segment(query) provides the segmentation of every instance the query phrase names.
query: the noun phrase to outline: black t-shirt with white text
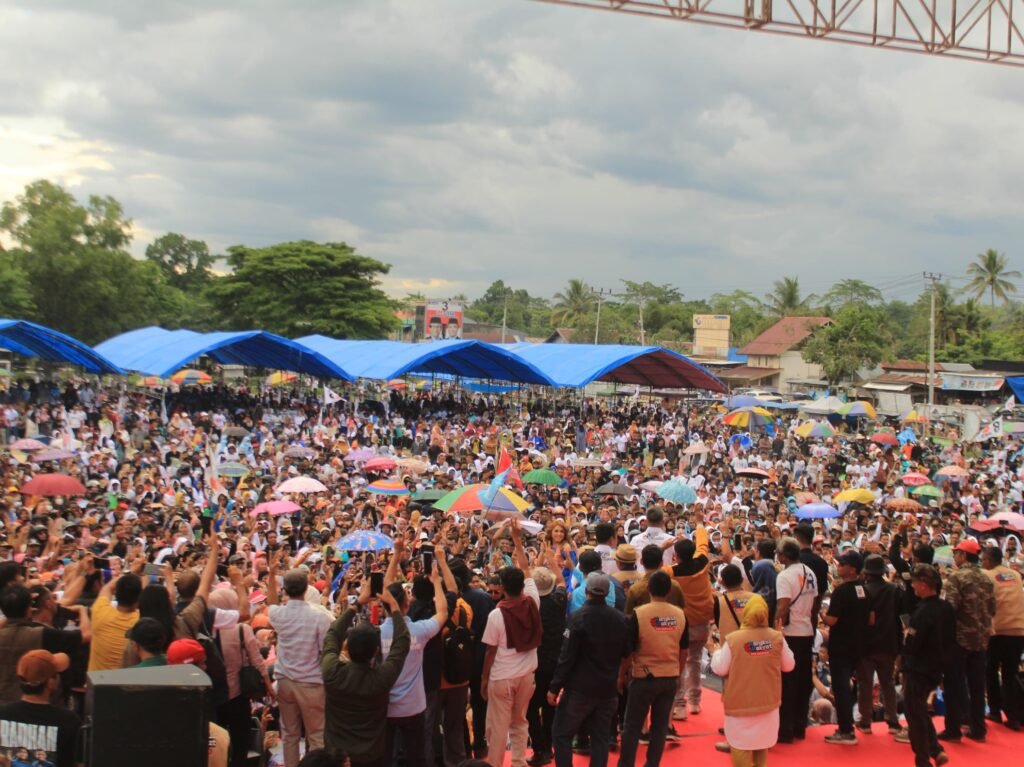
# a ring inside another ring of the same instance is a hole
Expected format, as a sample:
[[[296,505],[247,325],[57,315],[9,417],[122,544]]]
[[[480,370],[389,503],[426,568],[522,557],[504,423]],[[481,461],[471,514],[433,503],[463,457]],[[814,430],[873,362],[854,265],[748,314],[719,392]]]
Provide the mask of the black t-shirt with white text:
[[[830,656],[839,656],[856,659],[861,658],[869,622],[870,605],[863,581],[843,582],[833,590],[827,614],[838,618],[838,622],[830,628],[828,648]]]
[[[0,756],[5,757],[12,767],[73,767],[76,763],[76,740],[81,723],[77,715],[69,710],[50,705],[18,701],[0,707]]]

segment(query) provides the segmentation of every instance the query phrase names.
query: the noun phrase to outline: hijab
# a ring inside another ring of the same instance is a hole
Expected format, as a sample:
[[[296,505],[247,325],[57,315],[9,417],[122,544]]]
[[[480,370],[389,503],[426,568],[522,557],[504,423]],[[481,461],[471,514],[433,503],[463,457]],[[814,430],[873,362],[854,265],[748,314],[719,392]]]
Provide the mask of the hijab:
[[[759,595],[755,595],[748,600],[743,610],[741,627],[744,629],[763,628],[768,627],[768,607],[766,601]]]

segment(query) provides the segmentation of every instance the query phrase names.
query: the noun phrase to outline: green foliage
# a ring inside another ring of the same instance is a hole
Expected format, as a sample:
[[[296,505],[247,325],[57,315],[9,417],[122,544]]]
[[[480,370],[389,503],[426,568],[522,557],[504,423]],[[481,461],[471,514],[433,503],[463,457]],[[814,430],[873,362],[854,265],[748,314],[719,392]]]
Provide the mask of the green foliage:
[[[259,248],[235,246],[228,249],[228,262],[234,273],[214,281],[208,292],[230,329],[261,329],[288,337],[318,333],[340,338],[379,338],[388,334],[397,323],[393,313],[395,305],[378,286],[378,276],[387,273],[391,267],[379,261],[358,255],[348,244],[300,241]]]
[[[751,293],[740,289],[728,294],[713,294],[709,302],[711,314],[728,314],[731,318],[731,337],[733,346],[741,347],[750,341],[768,327],[773,320],[764,314],[761,302]]]
[[[822,298],[823,304],[833,310],[839,310],[851,304],[856,304],[872,306],[881,306],[884,302],[881,290],[859,279],[848,278],[835,283]]]
[[[550,322],[551,308],[547,300],[541,297],[531,296],[525,289],[514,289],[505,285],[504,281],[498,280],[491,284],[482,297],[467,306],[467,315],[477,321],[500,326],[504,315],[507,328],[523,331],[532,336],[538,337],[547,336],[553,329]]]
[[[772,291],[765,295],[764,311],[771,316],[777,318],[807,314],[811,312],[811,308],[816,299],[814,295],[802,296],[799,284],[799,277],[785,277],[774,282]]]
[[[831,385],[851,378],[859,368],[876,366],[886,355],[890,347],[890,337],[884,329],[884,317],[880,311],[867,306],[851,304],[838,312],[829,325],[818,328],[803,346],[802,355],[806,361],[821,365],[825,377]]]
[[[0,247],[0,285],[4,286],[0,292],[0,317],[20,319],[33,319],[35,315],[35,307],[32,294],[32,286],[27,274],[21,266],[16,254],[4,251]]]
[[[975,298],[979,298],[988,292],[990,297],[990,306],[994,309],[996,297],[1004,304],[1016,288],[1011,278],[1017,279],[1021,278],[1021,273],[1016,270],[1007,270],[1007,257],[993,249],[989,249],[984,253],[976,255],[976,261],[969,264],[967,268],[967,274],[972,278],[965,288],[966,292],[973,294]]]
[[[551,314],[551,323],[557,327],[571,327],[576,328],[592,313],[596,314],[597,298],[593,290],[585,281],[578,279],[570,279],[565,290],[555,293]]]
[[[204,241],[189,239],[181,234],[170,232],[157,239],[146,248],[146,258],[157,265],[170,285],[182,291],[201,291],[210,284],[214,277],[212,270],[215,259],[210,253],[207,245]]]

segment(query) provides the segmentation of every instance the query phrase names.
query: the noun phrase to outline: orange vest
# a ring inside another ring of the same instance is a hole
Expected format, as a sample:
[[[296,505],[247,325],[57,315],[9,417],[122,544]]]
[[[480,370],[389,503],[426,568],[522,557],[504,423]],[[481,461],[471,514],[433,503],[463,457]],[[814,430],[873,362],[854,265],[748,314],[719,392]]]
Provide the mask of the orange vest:
[[[719,605],[718,627],[720,635],[723,640],[729,635],[740,628],[743,617],[743,610],[754,593],[743,590],[738,590],[715,595]]]
[[[731,655],[731,666],[725,681],[722,699],[725,714],[732,716],[752,716],[776,709],[780,706],[782,697],[782,659],[784,640],[782,633],[769,628],[741,629],[731,633],[726,639]]]
[[[697,625],[710,623],[713,618],[714,595],[708,573],[709,566],[705,566],[702,570],[693,575],[685,576],[674,576],[671,568],[667,568],[679,585],[685,599],[684,607],[688,621],[692,624]]]
[[[666,602],[650,602],[636,608],[635,613],[638,624],[639,645],[633,656],[632,674],[634,678],[661,677],[677,678],[681,670],[679,661],[680,645],[687,623],[684,611],[680,608]]]

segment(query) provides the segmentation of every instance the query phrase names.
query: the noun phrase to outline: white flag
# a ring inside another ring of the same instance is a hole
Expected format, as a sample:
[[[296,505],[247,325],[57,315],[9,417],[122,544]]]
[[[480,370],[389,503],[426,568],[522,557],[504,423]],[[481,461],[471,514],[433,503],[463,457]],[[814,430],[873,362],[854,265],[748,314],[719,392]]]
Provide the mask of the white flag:
[[[330,405],[341,401],[342,397],[325,385],[324,388],[324,405]]]
[[[1015,396],[1011,395],[1006,402],[1003,409],[1012,411],[1015,406]]]

